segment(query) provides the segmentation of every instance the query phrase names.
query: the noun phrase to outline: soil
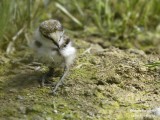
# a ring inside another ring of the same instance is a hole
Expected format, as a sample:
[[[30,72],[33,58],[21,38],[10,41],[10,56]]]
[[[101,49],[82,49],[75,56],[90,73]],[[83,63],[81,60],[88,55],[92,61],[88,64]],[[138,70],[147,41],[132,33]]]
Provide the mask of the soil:
[[[16,54],[10,57],[3,54],[0,57],[0,106],[0,119],[3,120],[116,120],[133,120],[131,119],[141,120],[160,119],[159,117],[151,113],[150,111],[155,108],[160,107],[160,67],[155,67],[151,68],[147,66],[147,64],[160,60],[160,55],[146,54],[144,51],[136,49],[127,49],[123,50],[115,47],[109,46],[104,49],[103,47],[96,43],[92,43],[78,39],[75,41],[77,48],[77,57],[75,62],[70,71],[69,75],[65,80],[65,84],[59,88],[56,95],[50,94],[51,90],[51,86],[40,87],[38,80],[39,81],[46,70],[46,66],[34,62],[33,57],[29,50],[16,52]],[[58,78],[57,76],[51,81],[56,82]]]

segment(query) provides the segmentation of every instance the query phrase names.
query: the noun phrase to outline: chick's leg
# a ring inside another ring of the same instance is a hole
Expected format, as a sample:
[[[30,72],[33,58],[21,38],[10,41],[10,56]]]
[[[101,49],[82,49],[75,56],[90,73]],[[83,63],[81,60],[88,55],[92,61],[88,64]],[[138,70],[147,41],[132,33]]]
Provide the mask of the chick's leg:
[[[58,82],[53,90],[53,94],[55,94],[57,89],[58,89],[59,86],[63,84],[64,80],[67,75],[69,71],[69,67],[65,66],[64,69],[63,73]]]
[[[45,74],[42,78],[40,82],[40,84],[42,87],[46,85],[44,84],[51,84],[48,79],[53,76],[54,68],[50,67],[48,72],[46,73]]]

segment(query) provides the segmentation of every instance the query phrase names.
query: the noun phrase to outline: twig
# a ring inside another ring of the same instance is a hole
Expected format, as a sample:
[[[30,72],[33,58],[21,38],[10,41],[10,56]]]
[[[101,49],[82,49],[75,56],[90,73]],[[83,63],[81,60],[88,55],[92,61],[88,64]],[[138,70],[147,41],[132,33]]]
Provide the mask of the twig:
[[[12,41],[15,41],[23,32],[25,28],[25,26],[22,27],[24,28],[22,28],[18,31],[14,37],[12,37]]]
[[[17,39],[23,32],[25,28],[25,26],[19,30],[16,34],[16,35],[12,37],[12,41],[10,41],[7,47],[6,52],[8,54],[10,54],[14,52],[15,50],[14,44]]]
[[[25,38],[29,47],[31,47],[31,41],[28,34],[26,32],[25,34]]]
[[[83,66],[86,65],[88,65],[88,63],[87,63],[83,63],[79,65],[74,68],[79,69]]]
[[[89,47],[89,48],[85,50],[82,54],[83,55],[87,53],[91,54],[90,53],[90,52],[92,48],[93,47]]]

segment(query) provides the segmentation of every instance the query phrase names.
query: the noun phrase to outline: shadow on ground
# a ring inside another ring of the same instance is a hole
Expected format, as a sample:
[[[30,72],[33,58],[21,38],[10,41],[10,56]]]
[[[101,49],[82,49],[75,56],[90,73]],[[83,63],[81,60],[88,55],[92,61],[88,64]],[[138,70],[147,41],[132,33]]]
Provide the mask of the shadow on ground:
[[[39,86],[39,81],[41,78],[41,76],[39,75],[35,75],[37,74],[29,72],[27,73],[20,73],[16,75],[12,76],[5,82],[4,87],[5,89],[3,90],[7,90],[9,86],[9,88],[15,88],[19,90],[21,90],[27,88],[38,86]]]

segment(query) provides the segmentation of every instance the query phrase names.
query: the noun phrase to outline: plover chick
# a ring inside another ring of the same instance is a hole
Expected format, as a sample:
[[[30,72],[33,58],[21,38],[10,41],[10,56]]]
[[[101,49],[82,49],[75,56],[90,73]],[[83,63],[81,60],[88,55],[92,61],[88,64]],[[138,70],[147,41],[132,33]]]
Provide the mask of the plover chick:
[[[49,68],[49,71],[43,77],[41,81],[41,83],[42,87],[47,80],[53,73],[54,68],[58,67],[62,67],[64,69],[63,73],[58,82],[53,89],[53,93],[55,93],[57,89],[63,82],[76,56],[76,50],[74,46],[73,48],[72,42],[69,37],[67,37],[64,33],[64,32],[63,28],[61,24],[58,20],[51,19],[43,22],[40,25],[35,32],[34,37],[33,35],[33,40],[30,45],[33,50],[35,51],[39,58],[39,60],[46,64]]]

